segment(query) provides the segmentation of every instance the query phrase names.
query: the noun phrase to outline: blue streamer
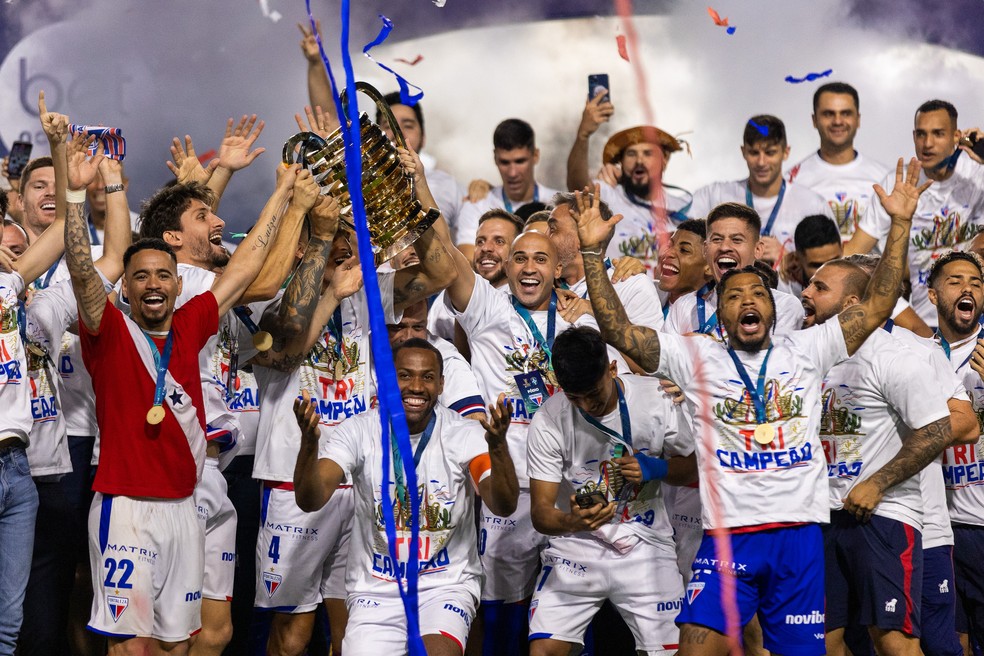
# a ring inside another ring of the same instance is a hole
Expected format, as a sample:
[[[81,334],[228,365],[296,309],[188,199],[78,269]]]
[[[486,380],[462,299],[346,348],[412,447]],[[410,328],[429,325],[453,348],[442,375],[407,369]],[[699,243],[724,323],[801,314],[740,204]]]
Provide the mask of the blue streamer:
[[[407,80],[390,68],[374,59],[369,53],[369,50],[385,41],[391,32],[394,26],[393,22],[383,14],[378,14],[383,24],[377,37],[363,48],[363,54],[381,68],[386,71],[395,76],[400,88],[400,93],[401,103],[408,106],[414,106],[423,98],[424,94],[421,88],[408,82]],[[416,89],[419,93],[410,93],[410,87]]]
[[[801,78],[798,78],[791,75],[785,77],[785,81],[789,83],[797,84],[805,82],[811,82],[821,78],[830,76],[833,72],[832,69],[828,69],[819,73],[812,72]]]
[[[390,487],[390,427],[395,432],[411,502],[411,540],[406,572],[406,590],[397,572],[396,581],[406,615],[409,656],[427,656],[420,634],[418,605],[419,493],[412,449],[391,351],[388,340],[370,340],[376,374],[382,433],[382,499],[384,522],[390,556],[395,564],[399,562],[396,546],[396,531]],[[350,0],[341,0],[341,51],[346,80],[348,112],[344,112],[335,79],[311,10],[310,0],[305,0],[309,21],[331,84],[333,98],[342,127],[345,150],[346,172],[365,290],[369,307],[371,331],[378,335],[385,334],[386,326],[374,263],[361,184],[362,176],[360,126],[353,68],[349,48]],[[345,116],[351,117],[346,127]]]

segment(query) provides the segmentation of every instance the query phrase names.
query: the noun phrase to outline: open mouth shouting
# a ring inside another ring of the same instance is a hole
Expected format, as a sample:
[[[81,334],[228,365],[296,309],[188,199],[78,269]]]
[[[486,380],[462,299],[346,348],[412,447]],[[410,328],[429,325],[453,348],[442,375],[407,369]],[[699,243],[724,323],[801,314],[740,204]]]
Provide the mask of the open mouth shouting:
[[[955,318],[961,323],[966,324],[970,324],[974,322],[976,318],[976,312],[977,308],[976,303],[973,297],[969,295],[964,295],[959,298],[955,306]]]
[[[668,262],[664,261],[661,265],[660,270],[660,280],[665,283],[675,281],[679,275],[680,270],[678,265],[672,262]]]
[[[732,255],[726,254],[722,254],[717,257],[715,261],[715,265],[718,271],[719,275],[723,276],[724,273],[739,266],[739,262],[737,258]]]
[[[747,310],[742,312],[739,318],[739,329],[742,334],[749,335],[754,335],[758,333],[762,326],[762,319],[759,313],[755,310]]]
[[[148,310],[155,311],[164,310],[166,303],[166,298],[164,294],[157,292],[151,292],[144,295],[141,299],[142,305]]]

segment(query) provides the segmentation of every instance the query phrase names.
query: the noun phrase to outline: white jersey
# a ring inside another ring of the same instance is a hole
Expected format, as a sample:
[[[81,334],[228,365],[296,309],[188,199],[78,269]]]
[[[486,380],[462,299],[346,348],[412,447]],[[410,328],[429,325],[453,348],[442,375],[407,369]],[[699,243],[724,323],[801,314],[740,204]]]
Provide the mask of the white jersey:
[[[955,544],[947,506],[945,487],[941,465],[944,454],[942,454],[920,472],[920,490],[923,515],[922,544],[924,549]],[[943,351],[933,339],[921,337],[906,329],[895,326],[891,334],[916,350],[921,349],[934,371],[933,381],[948,399],[969,401],[970,397],[962,381],[957,377]]]
[[[616,440],[589,423],[564,394],[556,394],[547,401],[534,417],[529,428],[528,453],[528,472],[531,479],[560,484],[557,507],[568,513],[570,495],[601,491],[608,502],[616,501],[622,485],[609,479],[609,461],[616,456]],[[626,457],[635,450],[653,457],[665,458],[688,455],[694,451],[694,442],[681,409],[666,398],[657,379],[627,375],[620,377],[629,414],[631,435],[631,450],[621,441]],[[673,532],[664,506],[660,481],[648,481],[636,490],[617,523],[603,527],[593,533],[575,533],[572,537],[551,538],[551,542],[556,540],[596,538],[618,546],[627,538],[636,538],[673,548]],[[614,410],[597,421],[624,438],[620,411],[617,405]]]
[[[485,413],[485,403],[476,377],[469,364],[451,342],[434,336],[428,336],[428,342],[437,348],[441,353],[443,361],[444,375],[444,389],[439,398],[439,403],[464,417],[470,414],[478,412]]]
[[[420,494],[420,567],[419,590],[424,591],[450,584],[468,587],[478,597],[481,573],[474,519],[474,483],[469,469],[473,459],[488,453],[484,430],[478,422],[462,419],[455,413],[439,405],[434,408],[436,422],[431,438],[425,446],[416,469]],[[398,575],[404,579],[411,533],[399,508],[392,462],[388,478],[391,488],[382,492],[381,418],[378,409],[373,410],[326,430],[319,447],[319,457],[333,460],[353,483],[355,507],[346,576],[346,588],[349,595],[372,593],[388,596],[399,596],[394,583]],[[382,493],[391,497],[397,519],[397,564],[391,559],[383,520]],[[411,437],[411,444],[416,452],[421,437],[420,433]]]
[[[454,342],[454,332],[455,318],[445,302],[446,291],[442,290],[435,298],[428,309],[427,324],[428,333],[433,336],[446,340],[452,343]]]
[[[848,356],[842,330],[837,320],[807,329],[775,336],[765,376],[766,414],[775,436],[771,444],[759,445],[753,436],[757,424],[754,404],[724,344],[700,336],[689,337],[660,333],[660,360],[657,374],[675,380],[684,390],[694,426],[701,483],[700,487],[704,529],[766,526],[778,523],[830,521],[826,469],[819,437],[821,384],[828,370]],[[736,352],[754,386],[766,354],[765,350],[754,353]]]
[[[824,378],[820,435],[826,457],[831,510],[840,510],[851,490],[858,482],[871,476],[895,457],[914,430],[949,416],[947,398],[934,377],[935,370],[927,361],[925,349],[912,349],[883,329],[874,332],[850,358],[833,367]],[[921,531],[923,526],[923,513],[920,495],[920,476],[916,475],[888,489],[874,510],[874,514],[905,523]]]
[[[967,339],[950,345],[950,364],[968,391],[979,423],[982,427],[982,434],[974,444],[961,444],[948,447],[944,452],[942,466],[951,523],[984,526],[984,420],[984,383],[970,365],[969,358],[975,348],[978,334]]]
[[[420,153],[419,156],[424,167],[427,183],[441,213],[451,228],[452,234],[457,224],[457,218],[467,192],[459,185],[452,175],[436,167],[436,160],[431,156],[425,153]]]
[[[454,236],[456,244],[474,244],[478,228],[480,217],[487,211],[493,209],[504,209],[513,212],[529,202],[538,202],[550,205],[553,197],[558,191],[535,182],[535,190],[532,200],[522,203],[513,203],[507,200],[502,185],[493,187],[486,197],[475,202],[465,201],[462,206],[458,216],[458,225]]]
[[[321,427],[329,427],[368,410],[373,404],[372,365],[368,301],[363,288],[341,302],[342,331],[341,359],[336,357],[336,339],[331,326],[325,326],[320,337],[304,362],[293,373],[257,366],[254,370],[263,400],[260,413],[253,476],[258,479],[277,482],[292,482],[295,462],[300,443],[300,433],[293,410],[293,402],[305,389],[317,403]],[[394,272],[377,272],[386,324],[398,323],[393,313],[393,296]],[[335,379],[336,364],[340,360],[340,379]]]
[[[653,213],[651,204],[648,200],[629,195],[622,185],[612,186],[602,180],[594,180],[595,184],[600,185],[601,198],[610,208],[614,214],[622,215],[622,220],[615,226],[615,232],[606,252],[607,256],[613,258],[631,256],[643,262],[651,273],[656,268],[659,249],[660,228]],[[674,226],[684,220],[684,214],[689,207],[690,199],[680,197],[664,186],[663,191],[667,222],[662,227],[662,231],[668,233],[674,231]]]
[[[703,332],[711,335],[722,342],[726,340],[727,333],[717,320],[716,312],[717,304],[716,285],[703,294],[704,304],[704,316],[702,325],[698,299],[699,290],[681,296],[670,308],[663,330],[669,333],[683,335],[694,332]],[[797,331],[802,328],[805,315],[801,302],[793,295],[777,290],[771,290],[775,301],[776,321],[774,333],[779,334]]]
[[[631,324],[645,327],[658,331],[662,330],[664,322],[662,307],[656,284],[648,275],[638,274],[617,283],[613,283],[613,287],[625,310]],[[583,278],[568,288],[582,298],[588,298],[587,281]],[[612,267],[608,267],[607,273],[610,280],[614,272]]]
[[[559,388],[547,354],[536,341],[530,328],[512,305],[512,296],[495,289],[482,277],[476,275],[470,302],[463,312],[452,311],[468,338],[472,356],[472,367],[481,384],[483,399],[497,400],[500,393],[505,393],[506,402],[511,404],[512,416],[507,439],[521,489],[528,489],[528,478],[526,474],[527,430],[532,418],[520,393],[515,376],[538,371],[547,387],[546,394],[551,395]],[[549,340],[548,327],[548,311],[534,311],[529,313],[544,338]],[[558,312],[555,316],[555,335],[558,335],[571,325]],[[574,322],[574,326],[587,326],[597,329],[597,324],[590,315],[585,314]],[[628,371],[623,359],[609,346],[611,358],[620,361],[620,371]]]
[[[259,387],[251,365],[244,368],[240,363],[234,383],[234,388],[231,398],[227,398],[229,410],[237,416],[240,430],[239,449],[236,455],[255,455],[257,434],[259,422],[260,400]]]
[[[25,288],[24,280],[19,274],[0,272],[0,407],[4,408],[0,416],[0,439],[17,436],[27,445],[33,422],[31,407],[31,389],[27,374],[26,348],[20,333],[18,321],[19,296]]]
[[[984,225],[984,168],[967,156],[960,156],[952,174],[947,180],[934,182],[919,198],[917,208],[912,220],[908,250],[908,263],[912,288],[911,303],[921,318],[930,326],[937,326],[936,307],[928,300],[927,281],[934,260],[948,250],[968,250],[971,241]],[[869,205],[857,226],[866,233],[879,240],[879,247],[884,250],[892,220],[878,202]],[[882,178],[881,185],[889,194],[894,187],[894,171]],[[925,172],[921,172],[919,184],[927,182]]]
[[[752,207],[760,215],[762,226],[762,234],[774,236],[787,251],[795,250],[794,237],[795,228],[804,217],[811,215],[825,215],[833,218],[833,212],[822,196],[802,185],[786,183],[781,205],[771,230],[767,232],[768,222],[779,196],[767,198],[752,195]],[[707,214],[717,205],[728,202],[746,204],[747,179],[738,181],[712,183],[697,190],[694,195],[694,200],[688,216],[695,218],[706,218]]]
[[[855,157],[850,163],[839,165],[831,164],[822,159],[818,150],[809,156],[792,167],[786,174],[787,181],[808,188],[822,196],[828,204],[842,236],[845,241],[851,237],[866,208],[873,203],[878,202],[873,190],[873,185],[883,179],[889,173],[889,167],[867,158],[855,150]]]

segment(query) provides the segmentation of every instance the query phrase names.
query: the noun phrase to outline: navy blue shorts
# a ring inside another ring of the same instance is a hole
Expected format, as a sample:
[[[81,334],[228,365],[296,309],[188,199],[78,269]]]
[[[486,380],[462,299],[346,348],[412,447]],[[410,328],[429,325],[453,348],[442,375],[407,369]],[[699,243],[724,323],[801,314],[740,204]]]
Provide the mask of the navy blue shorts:
[[[686,590],[683,607],[676,623],[701,625],[726,634],[727,627],[722,598],[722,582],[725,576],[736,576],[737,609],[742,627],[758,613],[763,632],[765,649],[787,656],[820,656],[826,653],[824,638],[824,582],[823,539],[817,524],[731,535],[732,558],[727,562],[720,562],[716,554],[714,537],[705,533],[693,565],[693,577]]]
[[[951,546],[947,545],[923,550],[923,580],[920,624],[922,633],[921,646],[924,656],[963,656],[963,650],[957,637],[955,627],[956,588],[954,574]]]
[[[826,572],[826,627],[828,631],[845,627],[851,622],[890,631],[894,630],[918,637],[920,633],[920,616],[923,579],[923,558],[920,532],[906,523],[874,515],[867,523],[860,523],[847,511],[831,512],[831,524],[824,531]]]
[[[960,524],[953,524],[954,543],[953,553],[956,590],[959,599],[957,615],[957,630],[971,635],[979,644],[984,645],[984,526],[972,526]]]

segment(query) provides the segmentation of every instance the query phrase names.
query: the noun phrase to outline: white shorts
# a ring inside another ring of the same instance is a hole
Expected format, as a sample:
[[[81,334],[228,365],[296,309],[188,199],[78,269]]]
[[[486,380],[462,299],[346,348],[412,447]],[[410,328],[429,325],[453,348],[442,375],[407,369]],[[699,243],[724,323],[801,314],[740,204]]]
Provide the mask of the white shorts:
[[[218,459],[207,458],[201,480],[195,490],[194,496],[199,519],[205,532],[204,574],[202,598],[224,601],[232,601],[234,578],[235,574],[237,514],[228,496],[228,488],[227,483],[219,468]]]
[[[406,619],[403,604],[394,586],[395,597],[374,595],[352,595],[346,601],[349,616],[342,648],[344,656],[376,656],[380,654],[395,655],[407,653]],[[466,641],[477,606],[477,598],[469,591],[469,586],[446,585],[433,590],[419,592],[418,600],[420,631],[421,635],[442,635],[456,642],[464,652]]]
[[[553,539],[541,558],[543,566],[530,607],[530,639],[547,638],[583,645],[584,631],[606,598],[610,600],[627,624],[635,640],[637,650],[647,651],[676,650],[679,632],[674,622],[681,608],[683,589],[672,547],[639,542],[625,555],[598,541],[572,537]]]
[[[533,528],[530,512],[530,496],[528,490],[520,490],[516,512],[506,518],[499,517],[482,504],[482,516],[479,530],[478,547],[485,579],[482,592],[482,601],[498,601],[509,603],[525,600],[532,592],[539,564],[540,552],[548,540]]]
[[[201,594],[203,575],[204,533],[198,520],[193,498],[145,500],[121,496],[103,495],[97,492],[90,508],[88,523],[90,560],[94,593],[89,628],[95,632],[117,638],[148,637],[167,642],[182,642],[201,629]]]
[[[692,565],[703,538],[702,517],[702,508],[699,489],[695,487],[670,485],[663,483],[662,488],[665,508],[674,532],[678,568],[685,584],[689,583],[693,573]]]
[[[256,561],[257,581],[255,607],[287,613],[301,613],[313,611],[324,598],[345,599],[345,566],[354,509],[353,490],[349,487],[339,487],[324,508],[308,514],[297,506],[294,491],[264,486],[262,490],[261,524],[257,541]]]

